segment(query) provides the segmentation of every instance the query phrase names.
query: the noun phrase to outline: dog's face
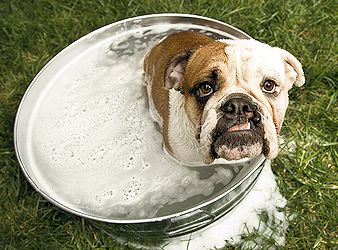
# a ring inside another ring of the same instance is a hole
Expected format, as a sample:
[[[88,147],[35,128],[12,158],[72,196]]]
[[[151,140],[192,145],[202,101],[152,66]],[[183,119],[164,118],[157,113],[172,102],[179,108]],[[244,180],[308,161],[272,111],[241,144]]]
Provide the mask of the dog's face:
[[[194,51],[189,51],[179,55],[172,60],[166,71],[165,78],[165,84],[167,88],[174,88],[184,94],[184,107],[187,115],[192,124],[195,138],[205,163],[210,163],[217,158],[224,158],[228,160],[236,160],[247,157],[253,157],[263,153],[266,157],[271,159],[276,157],[278,152],[279,136],[288,102],[288,91],[294,84],[300,86],[305,82],[301,65],[296,58],[286,51],[278,48],[274,48],[254,40],[223,40],[213,42]]]

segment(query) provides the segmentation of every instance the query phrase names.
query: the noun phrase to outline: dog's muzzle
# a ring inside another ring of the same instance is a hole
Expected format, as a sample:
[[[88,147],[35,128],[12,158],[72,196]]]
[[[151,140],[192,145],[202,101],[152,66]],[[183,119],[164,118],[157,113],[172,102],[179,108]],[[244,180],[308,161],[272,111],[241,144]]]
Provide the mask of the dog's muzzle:
[[[230,160],[236,160],[245,157],[252,157],[261,153],[263,144],[264,135],[264,131],[261,119],[261,115],[256,105],[247,97],[243,95],[235,96],[225,101],[221,106],[218,113],[219,117],[217,124],[212,134],[213,142],[211,152],[214,158],[224,158]]]

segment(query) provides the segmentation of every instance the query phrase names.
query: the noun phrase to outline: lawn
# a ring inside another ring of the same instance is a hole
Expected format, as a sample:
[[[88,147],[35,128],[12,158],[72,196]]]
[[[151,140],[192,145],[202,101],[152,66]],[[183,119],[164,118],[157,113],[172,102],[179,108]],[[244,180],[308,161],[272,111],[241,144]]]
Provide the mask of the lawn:
[[[235,1],[200,0],[181,1],[175,0],[149,0],[145,1],[127,0],[96,1],[88,0],[67,1],[47,0],[16,1],[2,0],[0,4],[0,198],[0,249],[42,249],[77,248],[81,249],[98,248],[121,249],[115,241],[84,220],[60,210],[42,198],[25,179],[16,160],[13,144],[13,127],[16,111],[24,93],[33,78],[46,63],[62,49],[82,36],[100,27],[125,18],[145,14],[171,12],[196,14],[217,19],[237,27],[259,40],[286,49],[292,53],[302,62],[307,80],[303,88],[294,88],[290,94],[290,104],[282,132],[284,141],[280,155],[273,163],[273,169],[282,193],[288,200],[287,210],[293,215],[287,234],[285,249],[332,249],[338,246],[337,190],[338,184],[337,168],[338,148],[337,59],[337,4],[333,0],[303,1],[282,0],[266,1],[261,0]],[[273,246],[273,242],[265,241],[262,248]],[[245,240],[254,240],[256,235],[247,235]]]

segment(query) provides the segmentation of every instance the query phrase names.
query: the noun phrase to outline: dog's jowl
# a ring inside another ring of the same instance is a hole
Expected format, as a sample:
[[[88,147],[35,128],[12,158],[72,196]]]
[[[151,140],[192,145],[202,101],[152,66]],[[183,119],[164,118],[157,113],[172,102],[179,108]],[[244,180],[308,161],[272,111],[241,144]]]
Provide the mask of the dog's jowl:
[[[168,36],[157,43],[147,54],[144,61],[144,83],[146,87],[152,116],[162,129],[165,148],[174,158],[186,164],[211,163],[216,159],[237,160],[248,157],[253,157],[263,153],[269,159],[275,158],[278,153],[279,135],[288,103],[288,92],[293,85],[300,86],[304,84],[305,80],[301,64],[295,57],[285,50],[267,45],[252,39],[244,40],[216,40],[198,33],[190,32],[180,32]]]

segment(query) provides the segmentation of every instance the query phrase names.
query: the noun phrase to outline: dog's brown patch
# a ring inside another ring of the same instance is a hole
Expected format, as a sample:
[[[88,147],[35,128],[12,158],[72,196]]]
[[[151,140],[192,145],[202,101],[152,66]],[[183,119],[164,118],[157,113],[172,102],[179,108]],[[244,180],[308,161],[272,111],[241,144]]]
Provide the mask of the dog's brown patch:
[[[219,70],[218,66],[227,62],[227,58],[225,52],[225,44],[217,41],[214,41],[210,43],[195,51],[190,58],[186,67],[185,76],[182,83],[182,87],[185,93],[186,92],[197,84],[201,82],[209,80],[214,70]]]
[[[181,32],[170,35],[151,49],[144,60],[144,66],[145,80],[152,81],[144,84],[151,84],[151,96],[157,96],[153,100],[155,108],[159,114],[163,119],[163,128],[164,142],[167,149],[172,152],[169,142],[168,134],[169,104],[169,93],[165,86],[164,81],[165,71],[168,65],[176,55],[181,54],[187,51],[194,51],[214,41],[213,39],[201,34],[193,32]]]
[[[224,88],[226,84],[225,74],[220,66],[227,63],[227,58],[225,52],[225,44],[217,41],[212,41],[214,42],[208,44],[201,48],[200,48],[193,53],[188,62],[186,67],[185,74],[181,87],[184,93],[186,102],[185,105],[185,109],[190,111],[186,113],[188,114],[190,119],[194,124],[196,128],[200,128],[201,117],[203,113],[204,107],[206,103],[206,100],[202,101],[197,98],[193,90],[200,84],[204,82],[209,82],[213,84],[215,92],[220,88]],[[207,57],[204,55],[208,55]]]

